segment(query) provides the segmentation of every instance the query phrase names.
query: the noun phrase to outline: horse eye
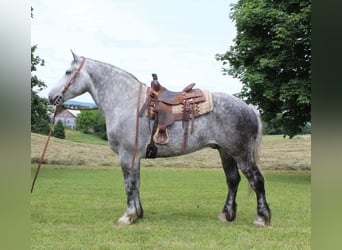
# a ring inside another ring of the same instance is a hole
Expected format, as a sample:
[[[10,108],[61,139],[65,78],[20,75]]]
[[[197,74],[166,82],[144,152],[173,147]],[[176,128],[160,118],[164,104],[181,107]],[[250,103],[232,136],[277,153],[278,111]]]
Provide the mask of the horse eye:
[[[68,70],[64,73],[67,75],[71,74],[71,72],[72,71]]]

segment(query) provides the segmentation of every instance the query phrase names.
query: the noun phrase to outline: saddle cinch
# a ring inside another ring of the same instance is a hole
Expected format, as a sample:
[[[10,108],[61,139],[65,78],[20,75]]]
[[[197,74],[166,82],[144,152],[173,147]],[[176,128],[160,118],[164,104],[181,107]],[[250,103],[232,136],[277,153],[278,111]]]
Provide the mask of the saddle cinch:
[[[208,112],[212,111],[212,102],[210,93],[207,91],[203,91],[199,89],[194,89],[195,83],[190,84],[184,88],[181,92],[174,92],[167,89],[160,84],[158,80],[157,74],[152,74],[152,78],[151,87],[148,88],[146,94],[146,100],[140,111],[139,116],[142,117],[145,113],[150,119],[154,120],[150,143],[147,147],[146,152],[146,158],[155,158],[157,153],[157,148],[154,144],[166,145],[169,141],[168,127],[172,126],[175,121],[182,120],[184,129],[182,150],[185,152],[187,145],[189,130],[189,123],[191,122],[190,134],[193,132],[195,118]]]

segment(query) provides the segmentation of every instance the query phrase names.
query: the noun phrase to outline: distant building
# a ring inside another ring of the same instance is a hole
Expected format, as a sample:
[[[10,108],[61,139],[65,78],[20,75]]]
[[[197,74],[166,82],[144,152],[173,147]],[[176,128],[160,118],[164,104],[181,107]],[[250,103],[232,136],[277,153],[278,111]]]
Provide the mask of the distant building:
[[[64,126],[72,129],[76,129],[76,118],[77,114],[73,112],[69,111],[71,110],[63,109],[57,116],[56,114],[55,120],[55,124],[60,120],[61,120]]]

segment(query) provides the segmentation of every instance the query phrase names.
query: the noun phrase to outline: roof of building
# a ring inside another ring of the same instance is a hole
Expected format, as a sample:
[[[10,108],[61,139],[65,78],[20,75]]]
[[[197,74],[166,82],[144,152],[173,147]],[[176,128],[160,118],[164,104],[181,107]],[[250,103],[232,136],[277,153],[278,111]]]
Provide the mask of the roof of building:
[[[76,118],[77,114],[76,114],[70,110],[65,109],[63,110],[58,114],[57,113],[56,117],[71,118]]]

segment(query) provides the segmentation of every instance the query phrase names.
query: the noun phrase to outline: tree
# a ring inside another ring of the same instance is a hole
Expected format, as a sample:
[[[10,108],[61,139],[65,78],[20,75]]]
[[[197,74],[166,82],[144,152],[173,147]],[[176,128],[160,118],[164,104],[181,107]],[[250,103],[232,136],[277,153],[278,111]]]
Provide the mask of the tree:
[[[64,139],[65,139],[65,130],[63,124],[61,120],[58,120],[54,127],[54,129],[52,135],[57,138]]]
[[[38,79],[36,75],[32,73],[37,70],[37,66],[44,66],[44,61],[39,56],[35,56],[34,53],[38,45],[31,46],[31,131],[32,132],[44,134],[48,134],[50,128],[49,126],[50,122],[50,118],[48,115],[48,102],[46,98],[43,98],[38,95],[38,92],[45,88],[46,86],[44,82]]]
[[[292,137],[301,132],[305,125],[311,121],[311,25],[311,0],[293,0],[289,1],[271,0],[240,0],[232,7],[230,17],[236,23],[237,33],[233,44],[225,54],[217,54],[216,59],[222,61],[224,66],[223,71],[241,80],[243,86],[242,90],[237,96],[259,107],[264,121],[276,121],[278,126],[283,128],[284,136]],[[275,118],[280,114],[280,119]],[[230,66],[226,67],[229,62]]]
[[[85,133],[92,132],[93,132],[103,139],[107,140],[106,131],[106,127],[105,120],[101,113],[97,110],[88,110],[84,111],[80,111],[82,112],[77,116],[76,121],[76,128]]]
[[[44,134],[48,134],[49,130],[50,119],[48,115],[48,102],[46,98],[42,98],[37,93],[47,87],[44,82],[39,79],[34,73],[36,71],[38,66],[44,66],[45,62],[39,56],[35,56],[35,52],[37,48],[37,45],[32,45],[31,48],[31,132],[39,133]],[[31,17],[33,17],[33,10],[31,6]]]
[[[92,111],[82,111],[77,115],[76,120],[76,128],[84,133],[86,133],[93,129],[93,125],[95,122],[95,113]]]

